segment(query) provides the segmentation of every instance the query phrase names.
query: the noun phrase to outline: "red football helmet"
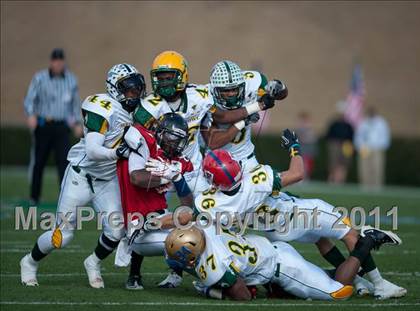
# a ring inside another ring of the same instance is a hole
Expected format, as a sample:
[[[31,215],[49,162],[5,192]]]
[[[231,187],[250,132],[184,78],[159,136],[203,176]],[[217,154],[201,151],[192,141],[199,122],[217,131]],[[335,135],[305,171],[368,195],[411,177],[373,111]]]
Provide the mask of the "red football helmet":
[[[220,149],[208,152],[204,159],[203,164],[203,169],[204,175],[210,184],[223,191],[229,191],[233,190],[240,185],[242,178],[242,172],[240,164],[235,160],[232,157],[229,152]]]

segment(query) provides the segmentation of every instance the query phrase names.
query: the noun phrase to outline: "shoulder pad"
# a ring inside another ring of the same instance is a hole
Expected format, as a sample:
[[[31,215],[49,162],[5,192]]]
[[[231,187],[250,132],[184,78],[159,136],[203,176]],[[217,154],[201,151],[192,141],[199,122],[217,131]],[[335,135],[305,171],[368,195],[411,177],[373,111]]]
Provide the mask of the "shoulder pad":
[[[114,111],[116,106],[118,107],[120,104],[108,95],[106,94],[96,94],[87,97],[83,102],[81,108],[84,110],[92,112],[101,116],[109,122],[109,120]]]
[[[163,114],[171,112],[171,110],[168,104],[165,99],[161,98],[161,97],[150,94],[150,95],[143,99],[142,100],[142,105],[145,110],[149,113],[156,119],[157,119]]]
[[[243,71],[243,73],[245,80],[246,86],[246,90],[247,96],[249,92],[257,92],[260,86],[262,81],[262,77],[260,73],[256,71]]]
[[[143,145],[147,145],[145,140],[142,134],[138,129],[133,126],[130,126],[128,130],[124,136],[124,139],[127,144],[131,149],[137,151],[138,153],[139,148]]]

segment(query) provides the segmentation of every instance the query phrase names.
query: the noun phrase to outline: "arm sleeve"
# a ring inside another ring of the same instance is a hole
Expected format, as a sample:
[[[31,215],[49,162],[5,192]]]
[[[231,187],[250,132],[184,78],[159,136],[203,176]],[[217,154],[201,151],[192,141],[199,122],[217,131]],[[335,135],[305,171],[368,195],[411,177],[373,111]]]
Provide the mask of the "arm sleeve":
[[[88,158],[92,160],[100,161],[111,160],[115,160],[118,158],[116,154],[116,150],[104,147],[103,144],[105,140],[105,136],[103,134],[96,132],[88,132],[85,138],[86,143],[85,146],[86,153]]]
[[[24,105],[25,113],[29,116],[33,115],[34,113],[35,103],[38,93],[38,80],[36,75],[35,75],[32,80],[29,86],[27,94],[24,100]]]
[[[263,89],[265,92],[265,86],[267,85],[268,81],[266,77],[263,73],[259,72],[259,73],[261,77],[261,82],[259,88],[259,89]]]
[[[156,120],[153,115],[146,110],[142,105],[141,106],[140,104],[134,113],[133,117],[134,121],[138,123],[147,128],[149,128],[153,123]]]
[[[272,191],[280,191],[281,189],[281,178],[279,172],[276,171],[278,170],[272,169],[273,173],[273,184]]]
[[[104,135],[108,129],[108,123],[106,119],[100,115],[90,111],[84,110],[83,109],[84,119],[84,124],[86,128],[87,128],[89,132],[96,132],[100,134]]]
[[[223,288],[227,288],[231,287],[236,283],[237,279],[237,275],[229,269],[226,271],[222,277],[215,285],[219,286]]]
[[[149,157],[149,153],[148,149],[142,149],[143,153],[144,154],[140,154],[136,152],[131,152],[129,156],[128,165],[130,175],[133,171],[140,170],[141,170],[145,168],[146,162]],[[147,154],[145,151],[147,150]]]

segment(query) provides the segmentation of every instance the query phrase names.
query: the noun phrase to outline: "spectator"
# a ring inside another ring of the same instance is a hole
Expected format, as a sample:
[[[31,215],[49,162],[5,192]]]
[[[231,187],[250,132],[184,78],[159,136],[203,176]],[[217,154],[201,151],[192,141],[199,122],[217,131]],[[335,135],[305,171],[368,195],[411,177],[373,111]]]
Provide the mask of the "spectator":
[[[358,152],[358,173],[360,182],[366,187],[380,188],[384,183],[385,153],[390,145],[390,131],[387,121],[382,116],[378,115],[373,107],[367,109],[367,116],[360,124],[356,131],[354,142],[356,149]]]
[[[350,165],[353,154],[353,146],[352,142],[354,133],[352,125],[345,120],[342,110],[340,108],[340,113],[336,120],[333,121],[330,125],[326,136],[328,148],[329,171],[328,178],[329,182],[341,184],[345,182],[347,178],[348,169]]]
[[[310,179],[313,171],[315,162],[314,160],[317,153],[317,139],[316,134],[312,126],[312,121],[310,116],[308,112],[302,111],[298,116],[298,127],[296,130],[296,134],[298,135],[301,146],[302,155],[305,169],[306,179]]]
[[[31,82],[24,102],[24,106],[27,117],[27,124],[32,133],[33,140],[31,150],[30,175],[31,185],[30,194],[31,204],[38,204],[40,197],[43,172],[46,163],[51,150],[54,148],[55,158],[61,183],[67,163],[66,159],[69,148],[69,128],[72,127],[77,135],[81,135],[81,128],[79,124],[80,118],[80,99],[76,77],[66,68],[64,51],[61,49],[54,49],[51,54],[49,68],[38,72],[34,76]]]

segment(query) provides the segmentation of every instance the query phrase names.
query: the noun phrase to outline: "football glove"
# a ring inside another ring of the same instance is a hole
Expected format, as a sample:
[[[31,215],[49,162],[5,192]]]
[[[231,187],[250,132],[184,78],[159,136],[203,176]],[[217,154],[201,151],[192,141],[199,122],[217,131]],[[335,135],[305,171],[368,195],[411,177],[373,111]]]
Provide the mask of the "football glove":
[[[179,175],[182,171],[182,165],[180,162],[176,161],[172,161],[171,163],[162,161],[155,159],[150,158],[146,163],[146,170],[150,172],[152,175],[160,177],[168,180],[172,180]]]
[[[124,140],[118,147],[117,146],[116,153],[117,157],[121,159],[122,158],[127,158],[129,157],[130,149],[128,145]]]
[[[245,126],[255,123],[257,123],[259,121],[260,117],[259,113],[257,112],[255,113],[254,113],[250,115],[246,118],[244,119],[245,123]]]
[[[268,94],[264,94],[259,100],[263,105],[263,108],[260,110],[264,110],[271,109],[273,106],[274,108],[275,100],[275,99]]]
[[[276,79],[274,80],[269,81],[265,87],[266,92],[273,98],[276,100],[282,100],[288,96],[288,90],[286,86],[282,81]]]
[[[281,146],[285,149],[289,151],[290,158],[295,156],[300,155],[300,144],[297,136],[295,132],[288,130],[290,129],[285,129],[287,130],[284,130],[282,135],[281,138]]]

